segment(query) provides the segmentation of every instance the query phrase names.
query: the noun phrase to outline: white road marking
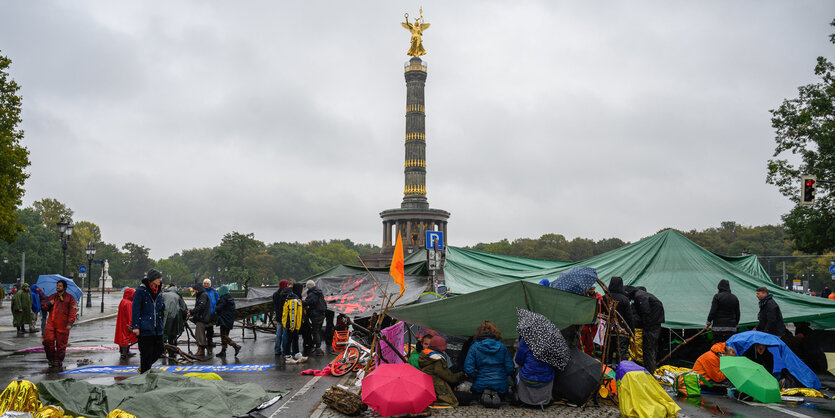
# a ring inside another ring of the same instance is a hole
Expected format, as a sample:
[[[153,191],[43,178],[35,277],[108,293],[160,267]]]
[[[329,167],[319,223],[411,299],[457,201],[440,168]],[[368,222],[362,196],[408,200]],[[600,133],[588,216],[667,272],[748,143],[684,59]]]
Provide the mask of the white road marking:
[[[269,417],[272,418],[276,417],[284,410],[289,409],[288,405],[294,401],[298,396],[303,395],[312,388],[313,384],[315,384],[322,376],[315,376],[303,386],[290,398],[279,408]]]

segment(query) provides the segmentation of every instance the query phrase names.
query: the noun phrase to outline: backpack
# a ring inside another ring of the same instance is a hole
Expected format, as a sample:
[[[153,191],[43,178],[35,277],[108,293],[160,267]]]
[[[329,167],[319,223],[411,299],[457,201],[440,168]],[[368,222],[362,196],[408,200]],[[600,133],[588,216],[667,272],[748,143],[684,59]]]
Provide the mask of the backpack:
[[[283,325],[289,332],[297,331],[302,327],[302,317],[303,309],[301,300],[297,298],[292,299],[287,299],[284,304],[282,317]]]
[[[480,402],[484,407],[489,408],[497,409],[501,406],[501,401],[498,393],[494,390],[485,388],[482,394]]]
[[[688,372],[677,375],[675,379],[675,386],[679,395],[687,397],[697,397],[701,396],[700,381],[700,375],[695,372]]]

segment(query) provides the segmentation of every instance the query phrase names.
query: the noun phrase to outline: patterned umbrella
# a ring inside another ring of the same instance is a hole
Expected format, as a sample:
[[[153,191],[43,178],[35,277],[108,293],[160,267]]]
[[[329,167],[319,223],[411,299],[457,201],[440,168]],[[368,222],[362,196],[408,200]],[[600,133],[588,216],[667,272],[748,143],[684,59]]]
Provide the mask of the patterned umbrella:
[[[550,287],[577,294],[584,295],[590,288],[594,286],[598,277],[595,269],[588,267],[574,267],[570,270],[563,273],[551,282]]]
[[[556,325],[543,315],[519,308],[517,308],[518,323],[517,327],[517,331],[527,344],[536,359],[552,366],[559,371],[564,370],[571,358],[570,353],[566,342]]]

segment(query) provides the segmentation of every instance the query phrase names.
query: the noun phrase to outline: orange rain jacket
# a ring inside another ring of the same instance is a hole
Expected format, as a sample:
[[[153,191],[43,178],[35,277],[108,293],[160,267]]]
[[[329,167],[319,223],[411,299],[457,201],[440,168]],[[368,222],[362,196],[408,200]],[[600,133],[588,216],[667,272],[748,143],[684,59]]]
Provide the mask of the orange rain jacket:
[[[720,359],[719,355],[725,352],[725,342],[713,344],[710,350],[699,357],[694,364],[693,370],[710,381],[719,382],[726,380],[726,376],[720,370]]]

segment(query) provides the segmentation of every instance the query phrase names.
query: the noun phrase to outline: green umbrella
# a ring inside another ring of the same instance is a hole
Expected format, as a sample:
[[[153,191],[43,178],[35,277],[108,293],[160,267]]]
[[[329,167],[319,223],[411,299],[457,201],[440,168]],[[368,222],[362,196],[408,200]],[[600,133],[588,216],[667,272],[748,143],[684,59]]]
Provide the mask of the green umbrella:
[[[778,381],[761,365],[745,357],[740,356],[738,357],[724,356],[720,358],[720,369],[739,391],[743,392],[764,403],[777,403],[781,402],[780,390]]]

